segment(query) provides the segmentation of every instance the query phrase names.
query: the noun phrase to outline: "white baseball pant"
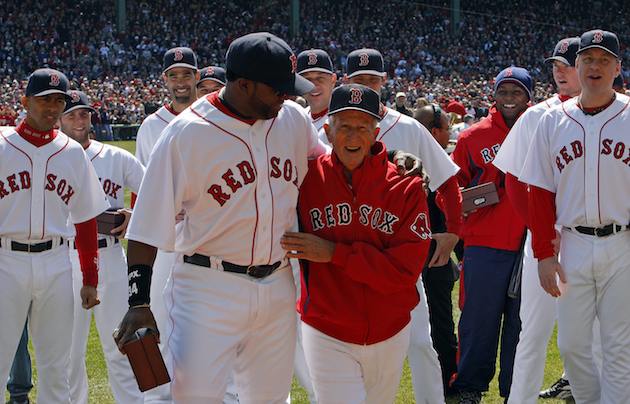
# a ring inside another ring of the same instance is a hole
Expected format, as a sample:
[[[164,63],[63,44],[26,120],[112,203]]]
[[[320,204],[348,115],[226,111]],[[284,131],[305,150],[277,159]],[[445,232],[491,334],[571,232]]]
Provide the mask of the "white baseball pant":
[[[394,402],[399,385],[405,358],[409,344],[411,330],[409,325],[392,337],[379,343],[368,345],[361,345],[344,342],[330,336],[302,322],[302,330],[304,349],[306,359],[312,379],[317,403],[322,404],[385,404]]]
[[[577,404],[621,404],[630,402],[630,317],[627,313],[630,302],[628,290],[630,286],[630,230],[602,238],[580,234],[571,230],[562,230],[560,261],[566,275],[567,283],[557,304],[558,314],[558,343],[572,391]],[[593,322],[599,318],[603,359],[601,379],[592,355],[593,333]]]
[[[85,359],[92,311],[107,364],[108,378],[113,395],[117,403],[124,404],[144,403],[144,396],[139,390],[128,360],[124,355],[120,353],[113,339],[112,334],[127,310],[128,283],[126,258],[121,243],[114,244],[114,237],[105,237],[109,247],[99,248],[99,279],[97,290],[101,303],[88,311],[81,307],[80,290],[82,286],[82,277],[77,249],[70,248],[70,256],[73,272],[74,298],[74,322],[72,336],[71,358],[69,372],[70,387],[72,403],[88,403],[88,383]]]
[[[290,390],[295,349],[295,289],[289,264],[267,277],[255,280],[244,275],[239,275],[177,261],[164,294],[168,317],[168,334],[163,336],[163,341],[167,346],[167,354],[172,357],[173,370],[172,383],[173,402],[187,404],[219,404],[223,402],[229,377],[233,373],[240,404],[284,404]]]
[[[294,374],[300,384],[305,390],[307,392],[310,404],[315,404],[316,402],[312,382],[306,361],[303,347],[300,314],[297,314],[296,347],[294,366]],[[290,262],[296,287],[296,294],[298,301],[301,293],[300,268],[299,261],[295,259],[291,259]]]
[[[411,332],[408,353],[408,359],[412,375],[412,382],[416,403],[421,404],[443,404],[445,401],[440,365],[437,353],[433,347],[427,300],[421,276],[420,276],[417,283],[417,289],[420,296],[420,302],[411,313]]]
[[[38,374],[38,403],[69,403],[70,397],[68,370],[71,344],[73,317],[72,274],[67,245],[60,245],[59,239],[55,240],[57,247],[50,250],[38,253],[14,252],[4,247],[10,245],[10,240],[3,237],[1,241],[0,256],[0,316],[2,323],[0,330],[0,380],[7,381],[13,360],[27,316],[30,336],[35,349]]]
[[[538,271],[538,261],[534,258],[531,243],[531,233],[528,231],[523,258],[523,264],[521,286],[521,297],[520,316],[522,326],[515,356],[513,371],[512,382],[508,404],[537,404],[544,377],[544,371],[546,360],[547,348],[556,320],[556,299],[550,295],[541,287]],[[595,320],[593,330],[593,356],[597,367],[601,370],[601,345],[599,335],[599,322]]]

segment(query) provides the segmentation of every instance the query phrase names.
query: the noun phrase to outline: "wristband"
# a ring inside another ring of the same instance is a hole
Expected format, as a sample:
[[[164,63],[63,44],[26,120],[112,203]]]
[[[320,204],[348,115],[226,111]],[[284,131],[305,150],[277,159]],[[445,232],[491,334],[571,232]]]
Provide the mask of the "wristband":
[[[128,293],[128,302],[129,306],[148,305],[150,302],[150,289],[152,273],[152,267],[148,265],[136,264],[128,267],[128,282],[129,286]]]

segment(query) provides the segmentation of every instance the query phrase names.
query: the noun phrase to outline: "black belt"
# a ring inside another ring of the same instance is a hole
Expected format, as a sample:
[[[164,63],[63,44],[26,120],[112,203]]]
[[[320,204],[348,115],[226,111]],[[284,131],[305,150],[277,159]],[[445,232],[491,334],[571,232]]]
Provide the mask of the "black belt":
[[[16,242],[17,241],[11,241],[10,249],[13,251],[27,252],[32,253],[37,253],[53,249],[53,242],[54,241],[50,240],[46,242],[37,243],[33,244]],[[62,245],[64,241],[61,237],[59,245]],[[0,241],[0,247],[2,247],[1,240]]]
[[[279,261],[269,265],[245,266],[235,264],[224,261],[222,263],[224,271],[233,273],[246,274],[254,278],[263,278],[272,274],[277,269],[281,266],[281,261]],[[191,256],[184,255],[183,262],[191,264],[211,268],[211,262],[210,257],[199,254],[194,254]]]
[[[593,227],[577,226],[573,228],[579,233],[583,234],[600,237],[605,237],[618,232],[628,229],[629,226],[623,226],[614,224],[610,224],[602,227]]]
[[[107,247],[107,239],[103,238],[98,240],[98,249],[105,248]],[[70,247],[74,249],[77,249],[76,243],[73,241],[69,241]],[[114,243],[112,244],[118,244],[119,242],[118,238],[114,238]]]

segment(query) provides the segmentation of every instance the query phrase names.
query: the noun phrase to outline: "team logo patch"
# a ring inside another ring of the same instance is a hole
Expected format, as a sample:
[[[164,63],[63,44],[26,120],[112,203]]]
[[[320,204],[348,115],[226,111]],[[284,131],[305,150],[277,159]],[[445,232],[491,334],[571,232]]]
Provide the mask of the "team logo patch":
[[[71,93],[71,98],[73,103],[76,103],[80,101],[80,97],[78,93],[74,92]]]
[[[369,57],[367,53],[361,53],[359,56],[359,66],[363,67],[364,66],[368,66],[369,62]]]
[[[297,57],[293,54],[292,53],[289,57],[291,64],[291,69],[292,73],[295,73],[297,69]]]
[[[569,42],[567,41],[563,41],[560,45],[559,49],[558,50],[559,53],[563,54],[567,52],[569,47]]]
[[[60,76],[57,74],[56,73],[52,73],[50,76],[50,80],[49,85],[54,86],[58,86],[60,83]]]
[[[211,76],[215,74],[215,72],[213,68],[214,67],[208,67],[207,70],[207,74]]]
[[[178,49],[176,49],[174,53],[174,61],[178,62],[179,61],[183,60],[184,56],[182,51]]]
[[[349,104],[360,104],[362,101],[363,92],[361,89],[357,88],[351,88]]]
[[[425,213],[420,213],[410,227],[411,231],[423,240],[428,240],[431,236],[431,232],[429,226],[427,217]]]
[[[308,55],[308,60],[307,64],[310,65],[316,65],[317,63],[317,54],[314,52],[309,52]]]
[[[513,74],[513,72],[511,68],[509,68],[506,70],[505,77],[511,77]]]
[[[601,31],[596,31],[594,34],[593,38],[592,43],[601,43],[603,40],[603,32]]]

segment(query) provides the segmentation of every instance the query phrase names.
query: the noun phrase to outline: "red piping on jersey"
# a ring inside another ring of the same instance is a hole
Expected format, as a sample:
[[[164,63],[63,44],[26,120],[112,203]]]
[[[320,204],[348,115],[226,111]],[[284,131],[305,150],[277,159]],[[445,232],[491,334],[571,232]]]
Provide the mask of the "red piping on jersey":
[[[602,224],[601,215],[601,208],[600,201],[601,195],[599,191],[600,189],[600,172],[599,168],[600,166],[601,154],[598,149],[598,204],[598,208],[599,224]],[[604,127],[610,122],[621,114],[628,106],[628,102],[627,101],[622,109],[603,124],[600,129],[599,134],[599,141],[598,145],[601,145],[601,138]]]
[[[154,115],[163,121],[168,125],[170,122],[161,117],[156,111],[154,114]]]
[[[402,115],[401,113],[399,116],[390,128],[389,128],[384,132],[383,132],[377,140],[381,141],[388,132],[397,124],[400,119]],[[388,111],[384,116],[383,118],[390,112]]]
[[[586,155],[587,157],[586,148],[586,144],[585,140],[586,132],[584,128],[581,123],[571,116],[566,110],[564,106],[564,102],[563,104],[562,102],[561,107],[566,116],[580,126],[583,132],[583,153],[585,157],[585,161],[583,166],[584,170],[583,177],[584,181],[583,186],[585,190],[586,188]],[[585,203],[584,209],[585,209],[584,213],[584,217],[587,218],[588,217],[586,209],[586,205]]]
[[[101,149],[100,147],[99,151],[89,160],[92,161],[102,152],[104,148],[104,144],[101,144]]]
[[[62,151],[66,148],[69,142],[69,137],[66,136],[66,143],[57,151],[50,156],[48,157],[45,168],[44,174],[44,178],[46,178],[47,171],[48,167],[48,164],[51,159]],[[45,205],[46,203],[46,196],[44,193],[43,204],[43,216],[42,231],[42,235],[41,239],[45,238],[44,237],[46,220],[45,221],[46,213]]]
[[[274,208],[274,204],[273,191],[271,185],[270,175],[269,168],[269,155],[268,146],[267,142],[268,136],[275,122],[275,117],[272,121],[270,126],[265,136],[265,143],[267,158],[267,165],[268,171],[267,180],[271,196],[272,211],[271,212],[271,241],[270,246],[268,263],[271,264],[271,259],[273,247],[273,230]]]
[[[236,135],[232,133],[221,127],[215,123],[204,117],[191,107],[190,108],[191,112],[208,123],[225,133],[233,137],[243,143],[247,149],[250,155],[250,157],[254,165],[254,171],[258,181],[258,174],[256,164],[251,149],[247,143]],[[258,220],[258,211],[257,198],[256,187],[254,190],[254,196],[256,211],[256,222],[255,224],[252,242],[252,253],[251,258],[250,265],[253,265],[254,253],[255,240],[255,236],[257,228]],[[211,93],[214,94],[216,95],[216,93]]]
[[[561,102],[562,103],[572,98],[574,98],[568,95],[564,95],[558,94],[558,97]]]
[[[2,136],[7,143],[12,146],[17,150],[24,154],[29,161],[31,167],[31,171],[33,174],[33,163],[31,157],[24,151],[12,143],[7,139],[5,135],[0,132],[0,136]],[[29,234],[28,239],[30,240],[31,235],[32,231],[32,221],[31,206],[29,203]]]
[[[174,110],[171,105],[172,104],[165,104],[164,106],[169,112],[175,116],[177,116],[179,113]]]
[[[327,108],[324,109],[324,110],[318,113],[311,113],[311,118],[313,122],[315,122],[317,121],[328,114],[329,109]]]

